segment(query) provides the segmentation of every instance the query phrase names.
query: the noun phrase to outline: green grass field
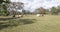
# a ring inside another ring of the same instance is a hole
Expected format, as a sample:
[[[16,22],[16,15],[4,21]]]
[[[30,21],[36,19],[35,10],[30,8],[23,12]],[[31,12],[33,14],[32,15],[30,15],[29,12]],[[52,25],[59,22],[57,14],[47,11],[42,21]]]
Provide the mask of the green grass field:
[[[46,16],[37,17],[36,15],[28,15],[23,17],[23,18],[16,18],[16,19],[15,18],[8,18],[8,17],[6,19],[3,16],[0,16],[1,19],[0,19],[0,24],[1,22],[4,22],[5,24],[8,24],[8,23],[13,24],[14,23],[14,25],[11,25],[11,26],[8,25],[4,27],[3,26],[0,26],[1,29],[0,29],[0,32],[60,32],[60,15],[46,15]],[[16,22],[15,24],[14,22]],[[12,22],[13,22],[13,23]],[[16,24],[17,24],[17,25]],[[15,26],[16,25],[16,26]]]

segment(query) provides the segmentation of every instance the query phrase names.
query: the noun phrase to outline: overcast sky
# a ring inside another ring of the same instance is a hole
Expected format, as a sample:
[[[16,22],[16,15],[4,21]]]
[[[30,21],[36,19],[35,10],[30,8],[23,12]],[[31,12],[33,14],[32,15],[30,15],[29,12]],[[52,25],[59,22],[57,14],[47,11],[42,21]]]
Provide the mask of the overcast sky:
[[[10,0],[13,2],[23,2],[25,6],[24,8],[27,10],[33,10],[40,7],[49,8],[53,7],[53,6],[57,7],[56,6],[60,5],[60,0]]]

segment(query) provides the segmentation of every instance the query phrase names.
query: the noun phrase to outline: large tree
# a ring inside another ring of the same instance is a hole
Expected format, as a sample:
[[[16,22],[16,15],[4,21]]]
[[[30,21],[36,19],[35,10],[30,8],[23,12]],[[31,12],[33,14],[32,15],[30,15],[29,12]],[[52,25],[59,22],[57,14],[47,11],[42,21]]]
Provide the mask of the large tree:
[[[38,13],[42,15],[43,16],[44,16],[46,9],[42,8],[44,7],[39,7],[41,8],[36,9]]]
[[[51,14],[57,14],[58,13],[58,9],[56,7],[52,7],[51,10]]]
[[[24,12],[24,9],[23,11],[24,4],[20,2],[10,2],[12,3],[8,4],[8,9],[7,9],[9,13],[8,14],[10,13],[10,15],[13,15],[14,18],[16,14],[17,15],[20,16],[18,15],[22,13],[23,16]]]

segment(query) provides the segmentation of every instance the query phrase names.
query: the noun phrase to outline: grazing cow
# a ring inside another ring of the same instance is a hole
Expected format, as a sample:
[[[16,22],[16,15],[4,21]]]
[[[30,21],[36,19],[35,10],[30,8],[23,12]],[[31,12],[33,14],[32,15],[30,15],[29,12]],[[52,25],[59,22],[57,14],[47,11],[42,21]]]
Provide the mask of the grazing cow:
[[[23,15],[15,15],[15,17],[19,17],[17,18],[23,17]]]
[[[37,14],[38,18],[40,15],[41,14]]]

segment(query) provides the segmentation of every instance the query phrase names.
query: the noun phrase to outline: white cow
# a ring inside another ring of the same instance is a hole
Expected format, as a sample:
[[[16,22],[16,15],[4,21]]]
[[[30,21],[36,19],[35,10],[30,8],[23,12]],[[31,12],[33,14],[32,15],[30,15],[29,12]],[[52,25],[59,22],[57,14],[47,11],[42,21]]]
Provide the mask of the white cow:
[[[22,15],[15,15],[15,17],[19,17],[19,18],[24,16]]]
[[[41,15],[39,14],[35,15],[39,17]]]

